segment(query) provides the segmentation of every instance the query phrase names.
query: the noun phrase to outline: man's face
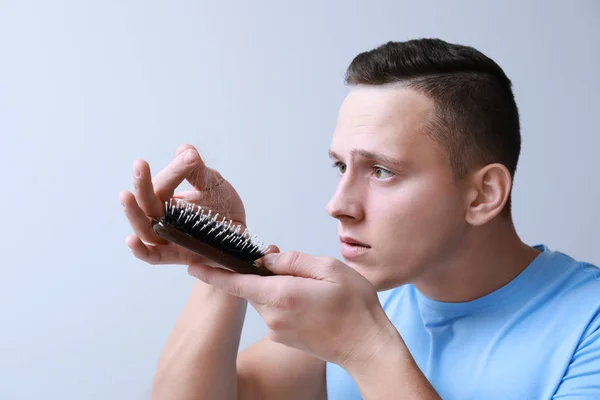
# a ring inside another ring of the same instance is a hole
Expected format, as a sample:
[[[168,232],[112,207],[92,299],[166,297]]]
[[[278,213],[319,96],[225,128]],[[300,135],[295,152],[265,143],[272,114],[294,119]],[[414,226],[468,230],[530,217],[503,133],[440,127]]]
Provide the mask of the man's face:
[[[362,242],[367,247],[341,243],[344,261],[363,275],[379,290],[385,290],[426,277],[458,248],[460,239],[466,229],[464,191],[453,178],[449,159],[445,150],[425,133],[426,125],[433,115],[434,103],[424,95],[400,86],[357,86],[351,91],[341,106],[330,150],[332,158],[340,170],[340,179],[336,192],[326,207],[329,214],[339,220],[338,234],[350,241]]]

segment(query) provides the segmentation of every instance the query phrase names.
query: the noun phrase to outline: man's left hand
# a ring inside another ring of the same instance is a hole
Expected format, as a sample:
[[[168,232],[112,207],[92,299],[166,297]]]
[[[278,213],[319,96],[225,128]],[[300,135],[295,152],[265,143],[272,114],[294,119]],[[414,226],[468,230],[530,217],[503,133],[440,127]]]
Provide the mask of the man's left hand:
[[[230,294],[247,299],[261,315],[269,329],[269,336],[271,340],[306,352],[325,361],[337,364],[344,368],[366,364],[386,347],[386,341],[393,336],[390,331],[395,331],[380,304],[376,290],[370,282],[355,270],[335,258],[317,257],[298,252],[288,252],[279,254],[268,254],[263,257],[264,266],[278,275],[266,277],[240,274],[200,264],[191,264],[188,269],[189,274]]]

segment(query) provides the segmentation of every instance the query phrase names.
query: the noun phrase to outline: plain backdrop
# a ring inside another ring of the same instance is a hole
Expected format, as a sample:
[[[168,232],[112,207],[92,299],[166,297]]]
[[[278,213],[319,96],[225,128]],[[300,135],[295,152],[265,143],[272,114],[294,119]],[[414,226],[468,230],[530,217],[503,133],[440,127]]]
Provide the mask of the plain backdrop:
[[[131,188],[132,160],[146,159],[155,174],[171,160],[179,143],[195,144],[210,167],[216,168],[237,187],[246,205],[250,230],[265,242],[278,244],[280,248],[339,258],[335,221],[323,210],[339,179],[326,156],[340,103],[349,89],[342,83],[345,69],[356,54],[392,40],[433,37],[476,47],[499,63],[512,80],[522,119],[523,148],[514,188],[514,218],[519,233],[528,244],[544,243],[575,258],[599,264],[600,212],[598,115],[600,108],[600,1],[371,1],[236,2],[119,0],[89,1],[0,0],[0,174],[2,211],[0,297],[0,399],[147,399],[160,351],[193,283],[184,266],[150,266],[136,259],[124,243],[131,231],[118,200],[118,191]],[[249,308],[240,346],[244,348],[265,334],[265,327],[257,312]]]

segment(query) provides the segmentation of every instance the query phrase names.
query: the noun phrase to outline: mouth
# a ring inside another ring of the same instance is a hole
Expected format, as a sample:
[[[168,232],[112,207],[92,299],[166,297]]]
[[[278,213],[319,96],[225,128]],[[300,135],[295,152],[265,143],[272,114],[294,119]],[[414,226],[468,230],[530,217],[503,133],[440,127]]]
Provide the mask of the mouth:
[[[361,242],[360,241],[349,236],[340,236],[339,239],[341,243],[353,246],[357,246],[362,247],[369,248],[372,247],[365,243]]]
[[[353,238],[340,236],[341,249],[341,253],[344,258],[349,260],[358,258],[368,252],[371,246],[368,245]]]

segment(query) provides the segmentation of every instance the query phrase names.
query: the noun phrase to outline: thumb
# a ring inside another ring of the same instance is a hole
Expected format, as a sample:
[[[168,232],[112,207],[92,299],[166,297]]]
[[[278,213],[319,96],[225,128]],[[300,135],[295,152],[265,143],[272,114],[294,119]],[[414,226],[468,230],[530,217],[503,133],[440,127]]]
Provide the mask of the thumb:
[[[265,252],[268,254],[275,253],[280,253],[280,251],[279,247],[273,244],[272,244],[268,246]]]
[[[280,253],[280,248],[279,250],[278,246],[271,244],[273,245],[269,245],[265,251],[266,255],[277,253]],[[259,266],[265,266],[264,264],[264,260],[263,260],[265,256],[264,256],[261,258],[257,259],[254,263]]]
[[[317,257],[295,251],[290,252],[267,254],[262,259],[264,266],[277,275],[290,275],[300,277],[322,280],[330,280],[334,273],[336,260],[324,257]]]

